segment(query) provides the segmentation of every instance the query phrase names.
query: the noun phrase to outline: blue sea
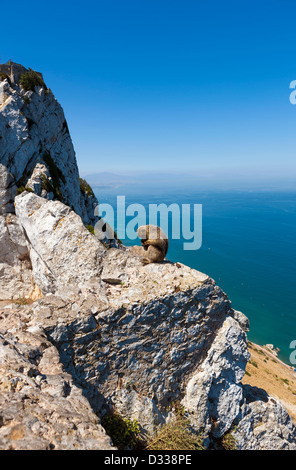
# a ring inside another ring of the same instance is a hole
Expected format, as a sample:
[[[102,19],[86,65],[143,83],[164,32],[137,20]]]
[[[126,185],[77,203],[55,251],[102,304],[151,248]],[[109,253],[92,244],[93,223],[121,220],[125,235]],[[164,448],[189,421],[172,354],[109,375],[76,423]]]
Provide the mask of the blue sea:
[[[108,203],[113,206],[116,213],[116,196],[125,195],[126,204],[139,203],[148,208],[148,204],[202,204],[202,244],[199,250],[185,251],[183,247],[184,240],[171,240],[167,258],[174,262],[179,261],[212,277],[228,296],[234,308],[243,312],[250,320],[249,340],[261,345],[269,343],[280,349],[279,358],[291,365],[289,359],[291,353],[290,342],[296,339],[296,276],[295,272],[296,258],[296,191],[199,191],[193,188],[178,189],[174,188],[153,189],[153,196],[149,187],[128,185],[115,188],[94,188],[100,203]],[[123,239],[125,245],[139,244],[139,241]],[[122,222],[115,220],[116,230]]]

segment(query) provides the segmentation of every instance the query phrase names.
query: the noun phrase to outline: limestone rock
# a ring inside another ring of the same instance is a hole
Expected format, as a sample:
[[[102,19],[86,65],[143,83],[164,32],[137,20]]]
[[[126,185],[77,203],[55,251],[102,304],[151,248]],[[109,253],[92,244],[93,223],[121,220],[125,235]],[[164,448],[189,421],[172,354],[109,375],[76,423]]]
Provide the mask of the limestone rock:
[[[29,245],[16,216],[12,214],[9,214],[0,216],[0,275],[1,279],[0,286],[0,299],[15,299],[32,297],[35,287],[35,282],[31,268],[30,251]]]
[[[14,199],[17,188],[15,184],[13,176],[9,172],[5,166],[0,163],[0,214],[4,214],[14,212]]]
[[[64,113],[61,107],[50,90],[43,87],[35,87],[34,91],[25,91],[21,89],[19,82],[19,75],[27,70],[23,67],[15,67],[16,74],[10,85],[7,80],[0,81],[0,124],[0,186],[2,206],[13,200],[15,194],[16,186],[23,188],[28,187],[34,190],[38,194],[50,199],[58,199],[74,209],[76,213],[82,217],[84,223],[94,225],[97,219],[94,214],[94,210],[98,202],[93,193],[89,195],[82,191],[80,187],[78,168],[75,153]],[[5,183],[5,178],[1,176],[4,171],[11,176]],[[1,214],[7,212],[7,208],[0,206]],[[13,211],[13,206],[9,206],[9,211]]]
[[[244,375],[246,364],[250,357],[247,348],[246,338],[245,334],[233,318],[227,317],[217,334],[205,359],[200,365],[187,384],[185,396],[182,403],[187,411],[191,412],[191,422],[197,429],[204,428],[205,432],[211,432],[214,437],[219,438],[231,428],[233,422],[240,412],[240,406],[242,402],[243,392],[242,386],[240,382]]]
[[[7,308],[0,310],[0,449],[27,450],[116,450],[100,424],[99,420],[92,410],[81,389],[76,386],[71,375],[65,372],[59,360],[59,355],[57,349],[47,340],[42,328],[30,330],[26,327],[28,319],[22,308],[16,309]]]
[[[296,431],[295,424],[285,408],[276,397],[270,397],[264,390],[244,384],[243,391],[243,402],[239,414],[233,424],[233,436],[236,442],[236,448],[239,450],[296,450]]]
[[[31,175],[26,184],[26,188],[31,188],[34,193],[47,199],[54,199],[54,192],[47,192],[44,188],[44,181],[48,181],[53,187],[53,181],[49,171],[45,164],[37,163]]]
[[[181,401],[193,429],[204,432],[210,443],[230,432],[234,437],[238,449],[265,448],[270,447],[296,449],[295,438],[295,427],[283,406],[265,393],[264,401],[256,389],[240,384],[249,358],[246,333],[234,318],[235,314],[227,297],[210,277],[181,264],[167,262],[144,266],[131,250],[110,249],[103,260],[103,273],[109,273],[108,282],[92,279],[82,287],[72,286],[66,291],[45,296],[31,305],[27,326],[28,332],[40,328],[45,332],[48,339],[58,350],[63,367],[76,383],[80,384],[93,409],[97,414],[102,415],[111,408],[116,410],[124,417],[137,419],[144,433],[154,434],[158,426],[171,419],[173,404]],[[55,359],[46,360],[46,355],[39,365],[45,372],[48,367],[60,367]],[[261,432],[254,422],[262,423]],[[125,278],[119,283],[109,281]]]
[[[270,351],[273,355],[277,356],[280,350],[278,350],[280,349],[273,346],[275,345],[271,344],[267,344],[263,346],[265,348]]]
[[[163,423],[169,418],[171,404],[182,399],[187,389],[187,383],[199,367],[204,367],[208,356],[209,366],[204,373],[211,386],[204,389],[205,396],[217,393],[218,410],[214,412],[221,422],[221,431],[228,429],[239,410],[242,395],[240,383],[248,357],[245,333],[230,315],[232,311],[230,303],[225,295],[208,276],[182,265],[168,262],[145,266],[127,250],[110,249],[103,261],[102,279],[106,271],[110,274],[103,291],[94,291],[92,297],[85,291],[85,300],[82,304],[83,295],[77,293],[76,301],[47,296],[33,304],[30,323],[42,325],[52,342],[58,347],[63,363],[72,376],[82,383],[91,402],[98,413],[104,413],[111,405],[125,416],[137,418],[146,432],[153,433],[157,425]],[[202,412],[197,397],[191,396],[198,414]],[[203,425],[215,414],[207,409],[208,416],[203,418]],[[231,393],[223,395],[221,389],[222,382]],[[119,285],[109,280],[124,279]],[[215,381],[213,377],[218,370],[221,376]],[[227,412],[230,406],[233,410],[233,414]],[[212,368],[220,357],[215,370]],[[89,306],[86,312],[86,298]]]
[[[85,228],[80,217],[67,206],[58,201],[50,201],[29,192],[24,192],[16,197],[15,208],[19,222],[24,230],[30,246],[30,256],[35,281],[43,293],[54,292],[63,286],[78,285],[100,275],[102,258],[106,251],[103,245]]]
[[[246,332],[248,332],[250,327],[249,320],[242,312],[235,310],[233,310],[233,317],[240,325],[242,329]]]

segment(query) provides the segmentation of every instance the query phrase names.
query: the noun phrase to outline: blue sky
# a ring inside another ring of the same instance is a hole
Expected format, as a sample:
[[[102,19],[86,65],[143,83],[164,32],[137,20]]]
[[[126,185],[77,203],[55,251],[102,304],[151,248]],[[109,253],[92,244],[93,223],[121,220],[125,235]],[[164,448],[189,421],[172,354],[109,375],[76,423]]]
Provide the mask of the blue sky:
[[[46,82],[64,108],[74,145],[81,174],[96,173],[102,171],[167,171],[197,173],[219,178],[272,179],[282,184],[293,185],[296,179],[295,147],[296,109],[289,101],[289,83],[296,78],[296,29],[295,24],[296,0],[209,0],[205,1],[191,0],[100,0],[84,2],[55,1],[48,3],[32,1],[24,8],[24,3],[16,0],[9,8],[18,13],[9,15],[9,21],[1,22],[1,63],[10,59],[42,72]]]

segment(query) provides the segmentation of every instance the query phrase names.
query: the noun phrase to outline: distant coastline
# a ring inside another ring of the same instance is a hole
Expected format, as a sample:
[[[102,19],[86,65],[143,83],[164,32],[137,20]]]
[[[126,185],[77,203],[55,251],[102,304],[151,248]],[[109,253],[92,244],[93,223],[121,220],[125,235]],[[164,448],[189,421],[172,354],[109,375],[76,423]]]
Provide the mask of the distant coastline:
[[[204,169],[188,171],[173,170],[169,171],[154,171],[150,170],[118,172],[115,173],[107,171],[90,173],[86,171],[81,173],[81,176],[86,179],[93,189],[99,194],[100,188],[105,189],[113,189],[124,188],[128,185],[138,189],[142,187],[150,188],[160,193],[164,188],[171,189],[173,188],[184,192],[188,188],[197,190],[210,192],[221,191],[244,191],[251,192],[256,191],[260,192],[273,191],[285,192],[290,191],[296,191],[296,181],[294,175],[289,178],[272,173],[265,172],[264,180],[261,175],[256,176],[256,170],[253,176],[232,170],[231,175],[227,169],[218,168],[214,170]]]

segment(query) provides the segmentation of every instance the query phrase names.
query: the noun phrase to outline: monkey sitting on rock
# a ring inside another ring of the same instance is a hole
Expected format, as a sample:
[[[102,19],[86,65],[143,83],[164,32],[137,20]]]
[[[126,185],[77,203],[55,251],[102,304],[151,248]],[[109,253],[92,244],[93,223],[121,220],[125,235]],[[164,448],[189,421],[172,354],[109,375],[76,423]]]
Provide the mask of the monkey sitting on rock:
[[[137,233],[138,237],[141,238],[141,244],[145,251],[145,255],[143,259],[143,264],[155,263],[163,261],[167,253],[169,244],[168,239],[166,235],[158,226],[150,225],[143,225],[138,228]]]

